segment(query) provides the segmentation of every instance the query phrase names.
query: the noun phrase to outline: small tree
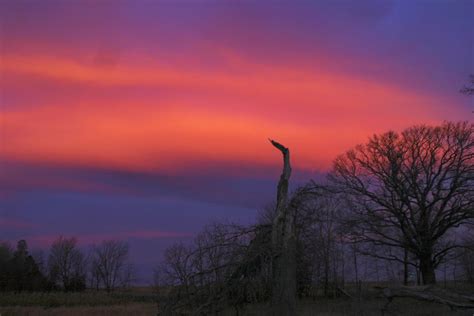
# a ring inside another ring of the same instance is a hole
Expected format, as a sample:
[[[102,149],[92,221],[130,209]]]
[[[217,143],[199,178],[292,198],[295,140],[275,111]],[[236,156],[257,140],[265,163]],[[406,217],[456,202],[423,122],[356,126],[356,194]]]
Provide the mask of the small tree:
[[[437,126],[415,126],[400,133],[392,132],[373,136],[368,143],[358,146],[337,158],[329,178],[333,188],[350,202],[352,214],[351,236],[355,241],[369,243],[376,247],[380,246],[396,248],[402,250],[406,249],[418,259],[424,284],[436,283],[435,269],[450,251],[458,246],[450,235],[454,230],[474,217],[474,125],[466,122],[460,123],[447,123]]]
[[[112,240],[102,241],[100,245],[93,248],[91,256],[91,273],[93,278],[97,280],[97,287],[103,286],[107,292],[109,292],[120,286],[125,286],[130,283],[132,276],[132,270],[131,265],[127,264],[128,254],[129,250],[127,242]]]
[[[65,291],[77,291],[84,290],[85,288],[86,262],[84,254],[77,247],[77,242],[76,238],[65,238],[61,235],[57,240],[53,242],[48,259],[48,268],[51,281],[60,286]]]

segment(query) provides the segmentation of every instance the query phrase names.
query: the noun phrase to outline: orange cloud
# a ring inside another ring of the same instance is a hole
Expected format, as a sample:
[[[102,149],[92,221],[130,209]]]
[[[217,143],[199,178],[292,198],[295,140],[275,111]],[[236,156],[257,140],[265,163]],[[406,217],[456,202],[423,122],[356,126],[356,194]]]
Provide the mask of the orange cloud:
[[[404,107],[410,107],[414,104],[424,109],[428,104],[422,105],[427,98],[412,91],[404,90],[394,85],[372,81],[364,78],[330,72],[326,68],[316,72],[306,71],[300,68],[282,65],[268,65],[242,60],[235,61],[237,57],[228,59],[230,70],[224,71],[210,70],[199,66],[183,68],[176,66],[172,67],[166,63],[151,62],[145,65],[120,64],[113,67],[106,67],[88,62],[79,62],[72,59],[62,59],[48,57],[10,56],[3,56],[0,70],[6,74],[17,74],[41,78],[45,80],[55,80],[77,84],[87,84],[99,87],[144,86],[185,89],[193,91],[205,91],[219,94],[223,92],[239,96],[245,95],[270,100],[284,100],[288,102],[296,102],[307,110],[318,101],[318,109],[349,110],[355,107],[359,110],[375,110],[374,106],[382,106],[381,101],[389,102]]]
[[[5,158],[18,160],[107,166],[140,170],[176,171],[186,165],[203,160],[272,164],[276,160],[270,146],[266,143],[269,136],[276,137],[282,141],[303,145],[308,148],[323,147],[330,152],[332,142],[338,143],[338,132],[330,129],[318,129],[319,138],[315,136],[313,128],[299,126],[295,124],[278,123],[255,118],[242,117],[188,110],[182,112],[177,105],[177,110],[162,111],[158,110],[150,110],[136,113],[131,117],[127,111],[121,112],[119,108],[112,109],[89,106],[80,108],[54,107],[43,107],[17,112],[7,112],[2,115],[8,141],[2,154]],[[299,150],[305,158],[300,160],[302,166],[309,167],[313,162],[309,150]]]
[[[0,156],[12,160],[123,168],[142,171],[157,170],[164,172],[177,172],[198,166],[200,161],[220,161],[236,163],[279,164],[278,155],[266,142],[267,137],[278,139],[292,149],[296,167],[306,169],[327,169],[335,156],[373,133],[393,128],[401,128],[414,123],[439,121],[440,100],[382,82],[376,82],[345,74],[332,73],[325,70],[315,74],[295,67],[256,64],[231,55],[230,70],[212,70],[198,66],[186,68],[153,63],[145,67],[128,62],[112,68],[60,58],[4,56],[0,70],[7,75],[23,76],[26,89],[30,80],[51,80],[76,86],[86,84],[95,89],[111,89],[117,93],[116,97],[92,97],[79,102],[62,95],[65,105],[39,99],[36,106],[14,108],[0,113],[0,123],[3,127],[5,144]],[[132,100],[121,100],[121,87],[136,86],[148,88],[164,87],[172,91],[172,97],[164,101],[156,96],[139,98]],[[62,96],[59,89],[49,93]]]

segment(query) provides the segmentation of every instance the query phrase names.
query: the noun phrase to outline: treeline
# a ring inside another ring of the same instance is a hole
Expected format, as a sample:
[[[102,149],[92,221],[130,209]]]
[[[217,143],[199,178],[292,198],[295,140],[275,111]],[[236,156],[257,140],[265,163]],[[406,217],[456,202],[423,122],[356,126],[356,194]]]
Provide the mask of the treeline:
[[[439,126],[415,126],[400,133],[389,132],[371,137],[369,141],[339,156],[324,181],[313,181],[295,190],[288,200],[286,207],[291,213],[296,237],[296,248],[290,250],[296,258],[297,295],[303,297],[350,295],[347,290],[350,282],[352,289],[361,287],[361,281],[380,281],[409,285],[438,283],[439,279],[473,283],[474,274],[474,238],[469,229],[474,222],[474,125],[466,122],[455,123],[447,122]],[[211,314],[231,306],[238,310],[246,304],[269,301],[272,293],[273,263],[275,258],[281,255],[272,249],[272,224],[275,220],[275,206],[270,206],[261,212],[257,224],[249,226],[217,223],[205,228],[191,244],[177,243],[165,251],[164,259],[155,272],[155,284],[161,290],[161,308],[166,313],[180,313]]]
[[[106,240],[97,245],[93,245],[87,252],[78,247],[76,238],[65,238],[61,236],[54,241],[49,249],[47,258],[41,250],[33,254],[29,252],[27,242],[23,240],[18,241],[15,250],[7,243],[0,243],[0,291],[51,291],[55,290],[70,291],[83,291],[87,288],[104,289],[109,292],[119,287],[129,286],[133,276],[133,266],[128,263],[129,248],[126,242],[114,240]]]

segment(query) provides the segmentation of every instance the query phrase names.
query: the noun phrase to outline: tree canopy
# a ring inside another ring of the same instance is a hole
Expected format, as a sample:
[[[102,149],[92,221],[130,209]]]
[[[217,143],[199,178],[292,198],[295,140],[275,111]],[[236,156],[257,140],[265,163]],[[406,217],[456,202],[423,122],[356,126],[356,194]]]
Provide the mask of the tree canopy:
[[[454,229],[474,218],[474,125],[466,122],[456,123],[447,122],[439,126],[420,125],[407,129],[400,133],[390,132],[380,135],[375,135],[365,144],[359,145],[336,159],[330,178],[333,188],[348,200],[350,204],[352,225],[351,236],[355,241],[369,243],[376,247],[385,246],[407,250],[418,259],[424,283],[436,283],[434,269],[451,250],[458,245],[448,236]]]

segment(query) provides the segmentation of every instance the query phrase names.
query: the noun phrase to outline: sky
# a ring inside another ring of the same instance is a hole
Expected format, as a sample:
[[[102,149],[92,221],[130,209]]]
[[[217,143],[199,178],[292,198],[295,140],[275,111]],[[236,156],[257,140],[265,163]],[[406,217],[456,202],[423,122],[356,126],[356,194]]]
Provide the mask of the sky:
[[[415,124],[437,124],[447,120],[472,120],[473,99],[458,93],[474,69],[474,0],[251,1],[169,0],[106,1],[24,1],[0,0],[0,239],[12,242],[25,238],[32,249],[46,249],[58,235],[77,237],[83,248],[109,238],[129,241],[132,260],[138,268],[141,280],[145,280],[167,246],[177,241],[188,241],[207,224],[215,221],[254,222],[258,211],[274,199],[281,166],[281,154],[269,144],[268,138],[276,139],[291,149],[293,168],[293,187],[324,175],[335,157],[376,133],[392,130],[398,131]]]

